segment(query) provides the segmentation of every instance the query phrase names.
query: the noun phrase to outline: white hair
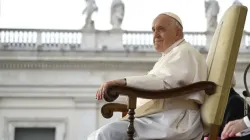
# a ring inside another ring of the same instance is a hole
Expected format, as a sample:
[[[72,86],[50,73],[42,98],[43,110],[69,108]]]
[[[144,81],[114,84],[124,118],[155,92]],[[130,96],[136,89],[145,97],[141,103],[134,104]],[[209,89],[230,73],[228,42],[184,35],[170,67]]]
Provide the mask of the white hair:
[[[175,21],[173,21],[176,27],[180,29],[181,31],[181,37],[183,38],[184,37],[183,28],[179,22],[177,20],[173,19]]]
[[[183,30],[183,28],[180,23],[176,20],[174,18],[175,26],[176,26],[180,29]]]

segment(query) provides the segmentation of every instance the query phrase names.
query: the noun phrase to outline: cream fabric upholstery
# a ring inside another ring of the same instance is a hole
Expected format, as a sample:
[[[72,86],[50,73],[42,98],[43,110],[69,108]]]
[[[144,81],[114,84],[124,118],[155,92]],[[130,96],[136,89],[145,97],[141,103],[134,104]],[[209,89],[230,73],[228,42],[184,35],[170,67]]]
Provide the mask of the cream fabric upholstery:
[[[216,94],[206,97],[206,100],[202,107],[201,112],[205,130],[205,134],[209,132],[210,124],[221,125],[224,115],[224,113],[228,98],[235,67],[236,62],[239,50],[241,40],[245,22],[247,11],[247,7],[240,5],[233,5],[225,12],[216,30],[212,40],[209,52],[207,57],[208,71],[208,81],[214,81],[217,85]]]

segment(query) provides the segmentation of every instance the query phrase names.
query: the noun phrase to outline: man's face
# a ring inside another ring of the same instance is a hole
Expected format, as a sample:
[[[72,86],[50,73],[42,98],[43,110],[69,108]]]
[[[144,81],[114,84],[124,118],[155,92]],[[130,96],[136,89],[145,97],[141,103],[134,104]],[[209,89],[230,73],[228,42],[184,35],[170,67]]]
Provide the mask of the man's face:
[[[176,41],[177,33],[175,24],[174,20],[170,17],[166,15],[160,15],[156,17],[153,23],[152,29],[153,33],[153,39],[154,46],[157,52],[163,52],[168,48]]]

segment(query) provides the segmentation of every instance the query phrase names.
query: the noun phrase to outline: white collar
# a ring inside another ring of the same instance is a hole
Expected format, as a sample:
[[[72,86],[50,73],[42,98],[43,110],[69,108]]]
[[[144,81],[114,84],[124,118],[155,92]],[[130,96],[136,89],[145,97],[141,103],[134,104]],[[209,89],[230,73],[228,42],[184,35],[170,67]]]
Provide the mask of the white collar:
[[[163,57],[165,55],[171,50],[175,47],[182,43],[182,42],[186,40],[182,38],[183,39],[180,39],[174,43],[168,48],[163,52],[162,53]]]

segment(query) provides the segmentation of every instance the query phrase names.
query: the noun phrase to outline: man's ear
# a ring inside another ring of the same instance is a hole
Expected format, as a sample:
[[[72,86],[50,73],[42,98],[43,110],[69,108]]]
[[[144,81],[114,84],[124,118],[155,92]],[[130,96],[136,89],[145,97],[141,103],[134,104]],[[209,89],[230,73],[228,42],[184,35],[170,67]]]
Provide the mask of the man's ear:
[[[181,35],[181,31],[177,26],[176,28],[176,35],[177,37]]]

